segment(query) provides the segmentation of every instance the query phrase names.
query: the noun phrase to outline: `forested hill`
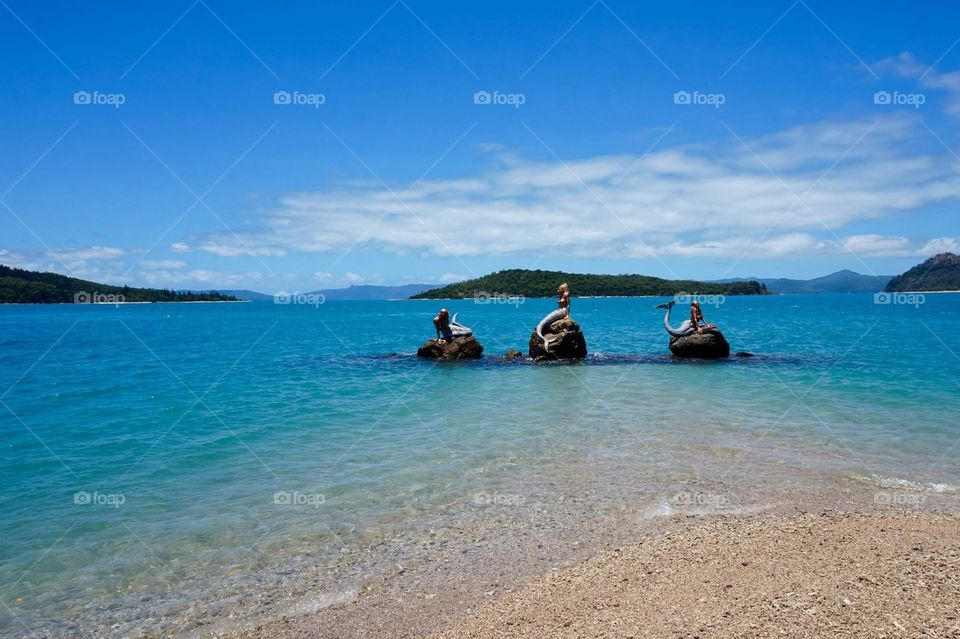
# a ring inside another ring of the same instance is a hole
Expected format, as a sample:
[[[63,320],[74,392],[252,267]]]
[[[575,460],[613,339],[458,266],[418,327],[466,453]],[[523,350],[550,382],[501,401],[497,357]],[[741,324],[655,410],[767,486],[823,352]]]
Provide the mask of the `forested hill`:
[[[689,280],[671,280],[641,275],[612,275],[580,274],[541,270],[509,269],[478,278],[433,289],[414,295],[410,299],[434,299],[473,298],[479,296],[495,296],[552,297],[560,283],[567,282],[574,296],[671,296],[678,293],[697,294],[750,295],[767,293],[766,287],[755,281],[719,283],[712,283]]]
[[[232,301],[237,301],[236,297],[215,292],[181,292],[170,290],[107,285],[47,272],[36,272],[0,265],[0,303],[97,303],[140,302]]]
[[[941,253],[910,269],[904,273],[893,278],[886,287],[886,291],[890,292],[905,291],[953,291],[960,290],[960,256],[952,253]]]

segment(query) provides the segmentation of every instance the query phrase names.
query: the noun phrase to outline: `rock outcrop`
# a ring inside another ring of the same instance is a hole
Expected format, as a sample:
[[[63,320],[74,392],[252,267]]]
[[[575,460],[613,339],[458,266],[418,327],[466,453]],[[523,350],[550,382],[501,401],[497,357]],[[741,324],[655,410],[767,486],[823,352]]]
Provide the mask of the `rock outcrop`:
[[[534,330],[530,336],[528,356],[536,361],[566,359],[581,359],[587,356],[587,348],[584,336],[577,322],[567,316],[552,323],[544,333],[550,344],[549,350],[545,349],[543,341]]]
[[[715,328],[705,328],[702,333],[695,333],[682,337],[672,337],[669,342],[669,349],[674,356],[684,358],[714,359],[730,357],[730,345],[720,331]]]
[[[467,359],[478,359],[482,357],[483,348],[473,335],[456,337],[442,341],[433,338],[424,343],[417,351],[418,356],[424,358],[451,361]]]

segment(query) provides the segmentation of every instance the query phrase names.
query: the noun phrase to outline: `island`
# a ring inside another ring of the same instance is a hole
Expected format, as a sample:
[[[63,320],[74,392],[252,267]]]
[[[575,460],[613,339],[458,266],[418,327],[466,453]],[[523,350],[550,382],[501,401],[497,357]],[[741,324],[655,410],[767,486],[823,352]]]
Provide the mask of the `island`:
[[[512,296],[534,298],[555,296],[559,282],[567,282],[577,297],[613,297],[672,296],[679,293],[706,295],[760,295],[768,293],[766,286],[758,281],[744,281],[716,283],[687,280],[671,280],[637,274],[606,275],[602,274],[581,274],[542,270],[510,269],[499,271],[485,276],[424,291],[414,295],[409,299],[460,299],[501,296]]]
[[[172,302],[229,302],[240,301],[237,297],[213,291],[207,292],[183,291],[108,285],[48,272],[31,271],[0,265],[0,303],[9,304],[88,303]]]
[[[885,288],[885,292],[923,292],[946,291],[960,291],[960,256],[948,252],[935,255],[922,263],[891,279]]]

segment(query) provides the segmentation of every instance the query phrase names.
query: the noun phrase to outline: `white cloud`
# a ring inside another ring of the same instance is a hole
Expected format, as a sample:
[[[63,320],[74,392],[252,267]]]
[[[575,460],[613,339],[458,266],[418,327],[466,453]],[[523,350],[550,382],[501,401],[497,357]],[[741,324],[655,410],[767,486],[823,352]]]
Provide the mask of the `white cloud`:
[[[451,283],[464,281],[473,277],[454,273],[445,273],[439,277],[439,282],[444,283]]]
[[[181,269],[187,266],[186,262],[179,260],[142,260],[139,264],[140,267],[147,269]]]
[[[28,270],[47,270],[42,267],[41,263],[21,252],[17,251],[13,251],[6,249],[0,249],[0,264],[16,268]]]
[[[106,260],[115,260],[124,257],[127,253],[124,249],[115,247],[108,247],[92,246],[87,248],[77,249],[66,249],[49,251],[48,255],[54,258],[62,260],[67,263],[74,262],[82,262]]]
[[[114,247],[90,246],[91,247],[49,250],[41,252],[31,252],[21,255],[20,267],[31,270],[47,271],[60,273],[75,277],[90,279],[101,278],[107,273],[112,271],[128,253],[125,249]]]
[[[243,272],[239,273],[200,269],[186,270],[188,263],[178,260],[143,260],[128,269],[121,258],[136,255],[137,251],[95,246],[81,249],[69,249],[38,252],[9,250],[0,248],[0,263],[28,270],[47,271],[114,285],[128,284],[138,286],[188,288],[233,288],[268,281],[262,272]],[[141,268],[135,273],[127,272],[135,267]]]
[[[171,287],[196,289],[211,288],[230,288],[249,285],[250,283],[264,281],[264,274],[258,272],[232,273],[201,269],[186,271],[158,270],[140,271],[139,280],[144,286],[153,287]]]
[[[946,72],[940,72],[933,67],[929,67],[917,61],[909,51],[904,51],[898,55],[884,59],[871,66],[876,73],[886,74],[917,81],[918,85],[923,88],[939,90],[946,93],[946,100],[945,112],[955,116],[960,116],[960,71]]]
[[[925,241],[919,241],[900,236],[860,235],[843,238],[842,242],[843,248],[862,256],[875,257],[928,257],[934,254],[944,252],[960,252],[960,240],[952,237],[933,238]]]
[[[185,242],[176,242],[170,246],[171,252],[182,253],[196,251],[202,251],[222,257],[253,256],[282,256],[286,254],[286,249],[270,246],[249,246],[244,239],[238,236],[228,236],[228,242],[206,241],[192,245]]]
[[[418,252],[424,255],[462,256],[547,253],[588,257],[707,255],[720,257],[813,255],[848,248],[881,251],[861,238],[839,243],[834,235],[850,224],[911,212],[928,205],[960,198],[960,163],[944,153],[920,152],[913,145],[924,131],[917,122],[901,117],[886,117],[879,120],[819,123],[742,141],[731,137],[718,143],[664,148],[642,157],[629,154],[567,161],[530,161],[502,154],[485,174],[444,180],[427,180],[410,189],[401,203],[384,187],[366,182],[345,184],[323,191],[292,194],[281,199],[276,207],[258,212],[254,225],[237,235],[221,234],[196,239],[198,248],[223,255],[340,251],[356,246],[397,253]],[[887,247],[888,253],[914,249]]]
[[[856,255],[862,258],[873,257],[925,257],[945,251],[954,252],[960,251],[960,240],[950,237],[916,240],[901,236],[886,236],[869,234],[827,239],[819,239],[807,233],[794,233],[757,238],[745,236],[692,243],[676,242],[658,248],[658,254],[684,257],[737,258],[741,256],[790,257],[800,256],[813,257],[824,255]],[[639,258],[648,258],[654,256],[647,247],[637,246],[631,256]]]
[[[281,256],[285,255],[286,251],[279,248],[268,246],[249,246],[241,239],[237,242],[232,244],[228,243],[205,242],[197,247],[200,250],[223,257],[234,257],[243,255],[254,256]]]

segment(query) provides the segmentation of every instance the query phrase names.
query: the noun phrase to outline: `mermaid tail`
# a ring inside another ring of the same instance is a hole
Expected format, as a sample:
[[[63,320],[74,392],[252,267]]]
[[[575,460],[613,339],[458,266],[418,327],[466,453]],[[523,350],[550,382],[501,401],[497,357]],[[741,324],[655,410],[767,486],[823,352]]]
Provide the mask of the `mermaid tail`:
[[[567,309],[556,309],[541,320],[537,326],[536,331],[537,335],[543,340],[544,348],[545,350],[549,350],[550,341],[544,336],[543,331],[554,322],[568,316]]]
[[[469,336],[473,334],[472,329],[456,322],[458,313],[455,313],[450,322],[450,330],[453,337]]]

